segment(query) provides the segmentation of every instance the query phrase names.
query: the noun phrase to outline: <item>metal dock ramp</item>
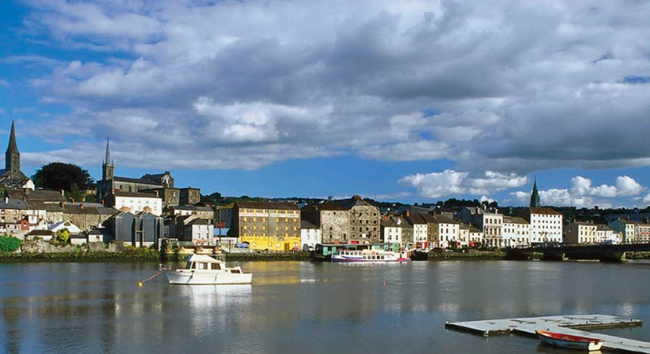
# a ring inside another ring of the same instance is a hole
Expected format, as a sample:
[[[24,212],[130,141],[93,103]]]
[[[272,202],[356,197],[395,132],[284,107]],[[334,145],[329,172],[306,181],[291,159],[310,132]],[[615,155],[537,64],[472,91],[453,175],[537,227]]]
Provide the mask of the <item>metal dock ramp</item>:
[[[560,333],[582,336],[595,337],[604,339],[602,350],[631,353],[650,353],[650,342],[646,342],[602,334],[592,334],[583,330],[641,326],[643,321],[627,317],[604,315],[573,315],[571,316],[553,316],[522,318],[446,323],[446,328],[470,332],[486,336],[512,333],[536,337],[535,330],[540,329]]]

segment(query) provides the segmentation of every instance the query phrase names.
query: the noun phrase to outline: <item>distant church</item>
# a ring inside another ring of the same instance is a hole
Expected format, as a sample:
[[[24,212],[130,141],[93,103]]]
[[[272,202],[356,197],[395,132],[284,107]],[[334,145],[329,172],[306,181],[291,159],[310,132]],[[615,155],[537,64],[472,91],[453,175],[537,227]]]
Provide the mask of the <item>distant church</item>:
[[[536,178],[534,184],[530,199],[530,207],[533,208],[539,208],[540,206],[540,199],[536,183]]]
[[[0,171],[0,188],[11,189],[34,189],[34,184],[31,179],[21,172],[20,167],[20,154],[17,145],[14,122],[12,121],[11,131],[7,150],[5,156],[5,169]]]
[[[126,193],[141,193],[152,194],[162,198],[163,203],[163,207],[185,205],[193,205],[200,202],[200,189],[196,188],[174,188],[174,180],[169,171],[157,174],[146,174],[139,178],[118,177],[114,175],[114,164],[110,154],[110,142],[107,138],[106,149],[106,154],[102,166],[102,180],[97,182],[97,195],[101,199],[118,191],[123,194]]]

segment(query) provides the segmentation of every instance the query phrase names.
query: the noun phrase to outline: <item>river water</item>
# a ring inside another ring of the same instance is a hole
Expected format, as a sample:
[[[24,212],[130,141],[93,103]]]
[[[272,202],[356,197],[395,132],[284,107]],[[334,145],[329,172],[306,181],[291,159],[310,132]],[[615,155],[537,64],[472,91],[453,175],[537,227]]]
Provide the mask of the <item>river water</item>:
[[[513,335],[488,338],[444,329],[445,322],[551,315],[596,314],[622,315],[643,320],[647,326],[603,331],[609,334],[650,341],[650,281],[650,263],[605,264],[590,262],[577,262],[451,261],[447,262],[412,262],[408,264],[365,265],[300,262],[241,262],[244,271],[253,273],[253,284],[232,286],[170,286],[162,274],[138,287],[139,282],[157,273],[157,263],[38,263],[0,264],[0,351],[10,353],[386,353],[565,353],[561,350],[539,345],[537,340]]]

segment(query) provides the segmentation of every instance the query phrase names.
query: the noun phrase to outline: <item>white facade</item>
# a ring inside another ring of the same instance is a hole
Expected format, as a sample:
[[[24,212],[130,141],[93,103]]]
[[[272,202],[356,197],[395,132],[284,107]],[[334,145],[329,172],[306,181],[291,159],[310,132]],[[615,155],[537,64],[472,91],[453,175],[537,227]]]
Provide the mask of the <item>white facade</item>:
[[[621,244],[621,237],[619,233],[610,228],[603,225],[598,225],[596,232],[596,239],[598,243],[603,244]]]
[[[426,244],[427,240],[427,224],[425,223],[423,224],[413,224],[413,243],[414,245],[418,245],[418,244],[422,245]]]
[[[554,242],[561,243],[563,239],[563,218],[561,214],[549,208],[530,208],[531,243],[535,243]]]
[[[526,247],[530,246],[530,224],[522,218],[505,216],[503,219],[502,231],[503,247]]]
[[[192,242],[199,244],[206,243],[212,243],[213,239],[214,231],[214,226],[209,223],[205,224],[201,223],[190,223],[190,225],[186,226],[185,232],[190,234],[188,236],[186,233],[186,239],[190,238]]]
[[[385,226],[383,229],[384,233],[383,235],[384,237],[383,242],[392,243],[398,243],[401,245],[403,244],[402,239],[402,228],[398,226],[399,227],[393,227]]]
[[[431,227],[433,228],[431,233],[433,237],[434,247],[438,247],[445,248],[450,247],[452,242],[460,242],[460,224],[448,218],[436,215],[434,218],[434,222]]]
[[[314,250],[317,244],[322,243],[322,234],[320,228],[301,228],[301,245],[302,245],[301,249],[303,249],[306,244],[309,250]]]
[[[565,243],[572,244],[594,244],[599,243],[597,236],[597,225],[589,223],[583,222],[575,222],[567,225],[566,230],[566,238]]]
[[[135,195],[123,196],[115,195],[115,209],[120,210],[125,207],[130,209],[130,213],[136,214],[148,208],[150,209],[150,213],[156,216],[161,216],[162,212],[162,198],[153,196],[133,196]]]

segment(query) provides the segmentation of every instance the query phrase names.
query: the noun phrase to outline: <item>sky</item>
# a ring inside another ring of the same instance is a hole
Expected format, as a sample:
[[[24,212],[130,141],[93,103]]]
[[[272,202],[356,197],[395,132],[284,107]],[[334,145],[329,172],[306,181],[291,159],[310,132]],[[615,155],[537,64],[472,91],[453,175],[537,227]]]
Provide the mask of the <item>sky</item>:
[[[650,206],[650,2],[633,0],[605,2],[577,0],[527,1],[318,0],[284,1],[134,0],[4,0],[0,4],[0,135],[7,143],[11,122],[15,122],[23,172],[30,176],[42,165],[57,161],[78,164],[99,180],[108,138],[117,176],[134,177],[171,170],[176,186],[201,188],[203,194],[218,192],[227,196],[342,198],[356,195],[377,200],[410,203],[429,203],[454,198],[496,201],[502,206],[526,206],[536,179],[543,205],[610,208]]]

